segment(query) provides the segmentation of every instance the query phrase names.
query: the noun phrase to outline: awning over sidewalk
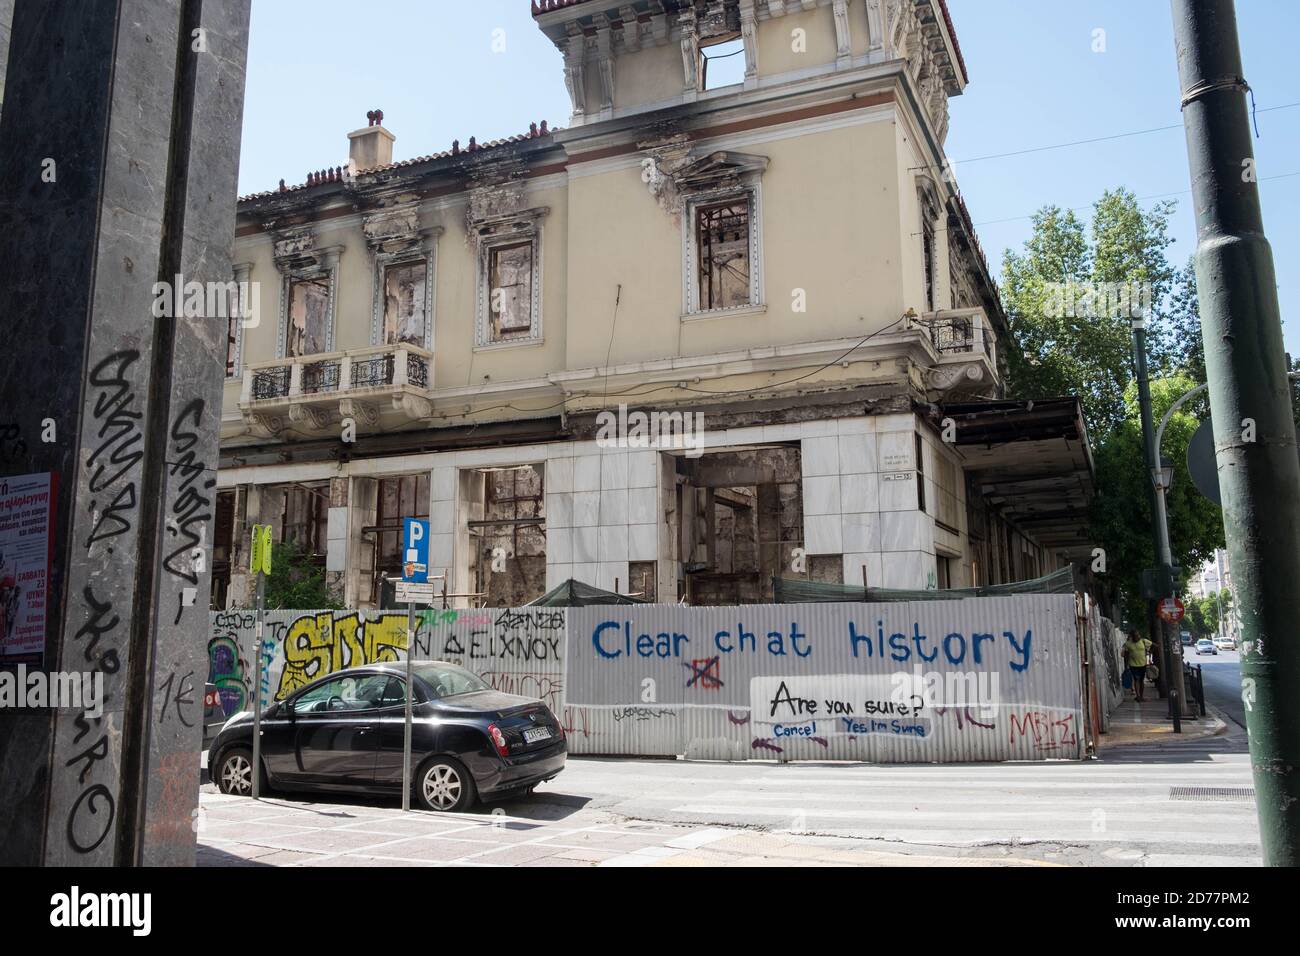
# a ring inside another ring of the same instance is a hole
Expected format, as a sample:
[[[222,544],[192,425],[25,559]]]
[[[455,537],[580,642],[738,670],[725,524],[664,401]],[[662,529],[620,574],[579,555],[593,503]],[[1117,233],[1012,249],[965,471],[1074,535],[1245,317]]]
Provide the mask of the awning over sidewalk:
[[[997,401],[948,404],[942,412],[956,424],[955,444],[977,486],[987,502],[1043,546],[1072,559],[1090,557],[1093,545],[1088,534],[1088,515],[1095,489],[1093,464],[1080,402],[1074,397],[1034,401]]]

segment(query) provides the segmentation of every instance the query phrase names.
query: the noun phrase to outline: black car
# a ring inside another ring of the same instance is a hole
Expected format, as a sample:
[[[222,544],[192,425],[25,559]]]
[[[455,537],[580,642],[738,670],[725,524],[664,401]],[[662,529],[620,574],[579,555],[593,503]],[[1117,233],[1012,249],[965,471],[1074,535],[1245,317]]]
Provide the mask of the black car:
[[[412,741],[413,795],[427,810],[465,812],[477,799],[494,800],[527,792],[562,771],[568,751],[563,726],[540,700],[495,691],[479,677],[454,663],[415,662]],[[402,785],[406,666],[404,662],[351,668],[322,677],[265,710],[261,722],[262,787],[289,791],[310,790],[400,794]],[[242,711],[227,722],[210,747],[208,767],[221,792],[248,796],[252,789],[252,713]]]

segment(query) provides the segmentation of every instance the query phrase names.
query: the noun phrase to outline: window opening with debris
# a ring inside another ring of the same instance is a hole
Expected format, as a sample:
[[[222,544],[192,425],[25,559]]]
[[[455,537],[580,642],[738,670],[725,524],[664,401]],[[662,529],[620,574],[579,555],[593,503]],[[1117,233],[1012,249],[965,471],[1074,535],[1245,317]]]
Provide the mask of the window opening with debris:
[[[237,283],[232,286],[228,295],[228,335],[226,355],[226,378],[235,377],[239,371],[239,345],[242,302],[240,297]]]
[[[289,320],[286,335],[286,355],[292,357],[316,354],[327,351],[327,341],[329,309],[330,278],[323,277],[293,279],[290,283],[290,303]]]
[[[490,301],[491,333],[492,341],[505,341],[530,336],[533,325],[532,304],[533,262],[535,252],[533,240],[492,247],[488,252]]]
[[[542,595],[546,590],[546,537],[543,476],[540,466],[523,465],[503,468],[476,469],[471,475],[468,529],[470,543],[472,591],[479,595],[478,604],[490,607],[517,607]]]
[[[402,535],[405,518],[425,519],[429,518],[430,478],[428,472],[415,475],[393,476],[379,479],[376,507],[376,525],[370,529],[374,535],[374,580],[381,581],[389,577],[399,577],[403,575]]]
[[[426,345],[427,262],[423,258],[387,266],[384,271],[384,345],[406,344]]]
[[[771,579],[775,576],[806,576],[810,569],[801,557],[803,545],[803,515],[799,449],[790,445],[710,454],[695,460],[676,458],[678,481],[676,516],[684,595],[690,604],[762,603],[773,598]]]
[[[211,608],[220,610],[226,608],[231,569],[235,534],[236,490],[217,491],[215,510],[211,569],[210,604]]]
[[[329,482],[285,485],[272,490],[284,494],[279,539],[281,543],[292,543],[314,563],[324,566],[327,546],[327,524],[329,505]]]
[[[695,206],[695,221],[698,279],[698,310],[724,309],[751,304],[750,221],[750,203],[747,195],[725,201]]]

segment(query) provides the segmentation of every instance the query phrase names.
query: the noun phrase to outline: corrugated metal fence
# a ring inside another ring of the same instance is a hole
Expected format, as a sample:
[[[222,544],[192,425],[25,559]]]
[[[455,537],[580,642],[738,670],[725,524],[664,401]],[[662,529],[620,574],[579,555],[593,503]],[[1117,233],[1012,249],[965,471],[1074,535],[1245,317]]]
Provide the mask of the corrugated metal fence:
[[[1094,618],[1081,628],[1074,595],[1032,594],[1017,596],[912,602],[701,607],[658,605],[432,611],[416,615],[416,656],[460,662],[500,690],[544,699],[565,721],[573,753],[671,755],[713,759],[848,759],[884,762],[945,762],[1082,757],[1088,740],[1086,693],[1106,712],[1112,704],[1094,696],[1108,680],[1088,679],[1080,649],[1089,645],[1095,660],[1102,638]],[[313,679],[344,667],[405,658],[405,612],[266,611],[259,679],[253,611],[213,612],[209,673],[229,714],[251,704],[255,684],[268,704]]]

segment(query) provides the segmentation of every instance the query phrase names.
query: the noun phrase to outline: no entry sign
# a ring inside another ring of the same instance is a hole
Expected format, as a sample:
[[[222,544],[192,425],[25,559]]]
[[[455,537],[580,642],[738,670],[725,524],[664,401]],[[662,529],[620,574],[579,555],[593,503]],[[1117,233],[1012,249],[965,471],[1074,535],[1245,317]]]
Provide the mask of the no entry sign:
[[[1178,622],[1184,615],[1184,605],[1180,600],[1174,597],[1169,597],[1162,600],[1159,605],[1158,613],[1162,620],[1172,623]]]

